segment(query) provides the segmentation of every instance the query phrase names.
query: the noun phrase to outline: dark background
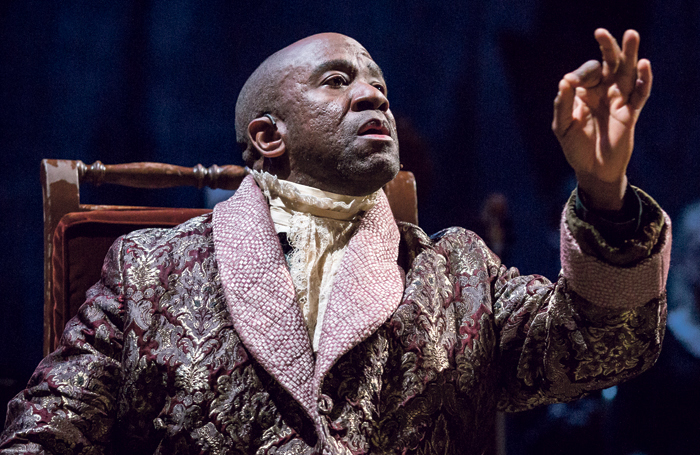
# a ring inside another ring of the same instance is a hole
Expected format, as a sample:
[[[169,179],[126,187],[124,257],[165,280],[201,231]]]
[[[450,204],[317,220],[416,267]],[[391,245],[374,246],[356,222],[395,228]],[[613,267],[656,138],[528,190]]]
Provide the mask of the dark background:
[[[574,181],[550,128],[552,103],[560,76],[600,54],[592,33],[596,27],[608,27],[619,39],[626,28],[635,28],[642,34],[641,55],[651,60],[655,78],[651,97],[638,124],[635,151],[629,170],[630,181],[650,192],[674,218],[686,204],[700,196],[698,169],[700,74],[700,1],[678,0],[557,2],[553,0],[447,1],[374,0],[365,2],[176,0],[66,1],[3,1],[0,5],[0,205],[0,407],[23,387],[42,355],[42,219],[39,162],[42,158],[80,159],[89,164],[98,159],[107,164],[136,161],[158,161],[181,165],[243,164],[235,143],[234,106],[241,85],[264,57],[300,38],[322,31],[338,31],[360,40],[386,73],[392,110],[402,119],[399,136],[425,147],[402,148],[404,166],[418,176],[420,226],[430,233],[451,225],[473,226],[486,195],[499,191],[507,197],[515,233],[507,261],[525,273],[540,273],[554,279],[558,271],[557,219]],[[118,195],[122,201],[148,205],[202,205],[203,195],[195,191],[160,191],[151,197],[129,190]],[[102,188],[83,192],[83,203],[116,202],[114,191]]]

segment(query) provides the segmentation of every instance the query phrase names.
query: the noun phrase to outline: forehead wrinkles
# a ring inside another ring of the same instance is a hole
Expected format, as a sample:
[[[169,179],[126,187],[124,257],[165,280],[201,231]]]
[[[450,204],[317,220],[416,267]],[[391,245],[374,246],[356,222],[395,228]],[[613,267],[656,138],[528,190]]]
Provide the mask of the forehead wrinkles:
[[[378,65],[374,61],[366,49],[354,41],[348,41],[342,48],[342,52],[338,52],[336,47],[336,52],[327,52],[324,59],[325,61],[340,60],[344,60],[351,64],[354,70],[361,72],[366,69],[372,76],[382,76],[382,72]]]
[[[358,43],[354,42],[349,42],[346,49],[348,61],[352,63],[353,67],[358,71],[361,72],[365,70],[372,76],[384,80],[384,76],[382,71],[378,64],[373,59],[367,50]]]

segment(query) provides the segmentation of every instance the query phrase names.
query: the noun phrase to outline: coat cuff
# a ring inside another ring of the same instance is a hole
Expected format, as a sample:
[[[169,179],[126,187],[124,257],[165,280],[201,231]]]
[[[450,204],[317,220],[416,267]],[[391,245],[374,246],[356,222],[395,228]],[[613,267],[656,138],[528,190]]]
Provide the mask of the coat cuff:
[[[592,303],[602,306],[621,309],[633,308],[660,296],[664,292],[670,259],[671,235],[671,223],[668,217],[654,200],[641,190],[636,189],[642,205],[641,226],[632,237],[614,245],[607,242],[596,228],[577,217],[575,209],[576,204],[575,195],[570,198],[565,208],[561,224],[561,255],[562,271],[571,290]]]
[[[592,225],[604,238],[610,245],[619,246],[623,241],[633,237],[637,232],[640,226],[642,217],[642,204],[639,196],[636,190],[629,183],[625,193],[622,210],[616,211],[605,211],[589,210],[584,202],[585,194],[577,187],[574,191],[573,196],[575,200],[575,215],[581,220]]]

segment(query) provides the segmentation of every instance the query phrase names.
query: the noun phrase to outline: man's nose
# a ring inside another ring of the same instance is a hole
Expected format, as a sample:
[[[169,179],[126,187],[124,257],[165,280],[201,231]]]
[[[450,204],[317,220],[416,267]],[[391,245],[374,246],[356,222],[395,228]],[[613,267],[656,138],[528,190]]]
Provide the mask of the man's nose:
[[[389,108],[389,102],[386,96],[376,87],[368,83],[358,81],[353,94],[351,109],[355,111],[374,110],[387,111]]]

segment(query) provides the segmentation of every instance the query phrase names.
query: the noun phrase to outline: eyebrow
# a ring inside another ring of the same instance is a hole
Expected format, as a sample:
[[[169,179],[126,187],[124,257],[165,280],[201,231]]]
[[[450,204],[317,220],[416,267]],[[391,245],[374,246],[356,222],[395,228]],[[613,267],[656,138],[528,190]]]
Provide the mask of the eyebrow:
[[[318,65],[311,74],[312,79],[320,76],[326,72],[334,69],[338,69],[346,72],[350,75],[355,76],[357,71],[353,63],[346,59],[332,59],[324,62]],[[373,75],[384,80],[384,76],[381,69],[374,61],[370,60],[367,67]]]
[[[383,72],[379,66],[372,60],[370,60],[370,61],[367,66],[367,67],[374,75],[379,77],[383,80],[385,80],[385,78]]]

